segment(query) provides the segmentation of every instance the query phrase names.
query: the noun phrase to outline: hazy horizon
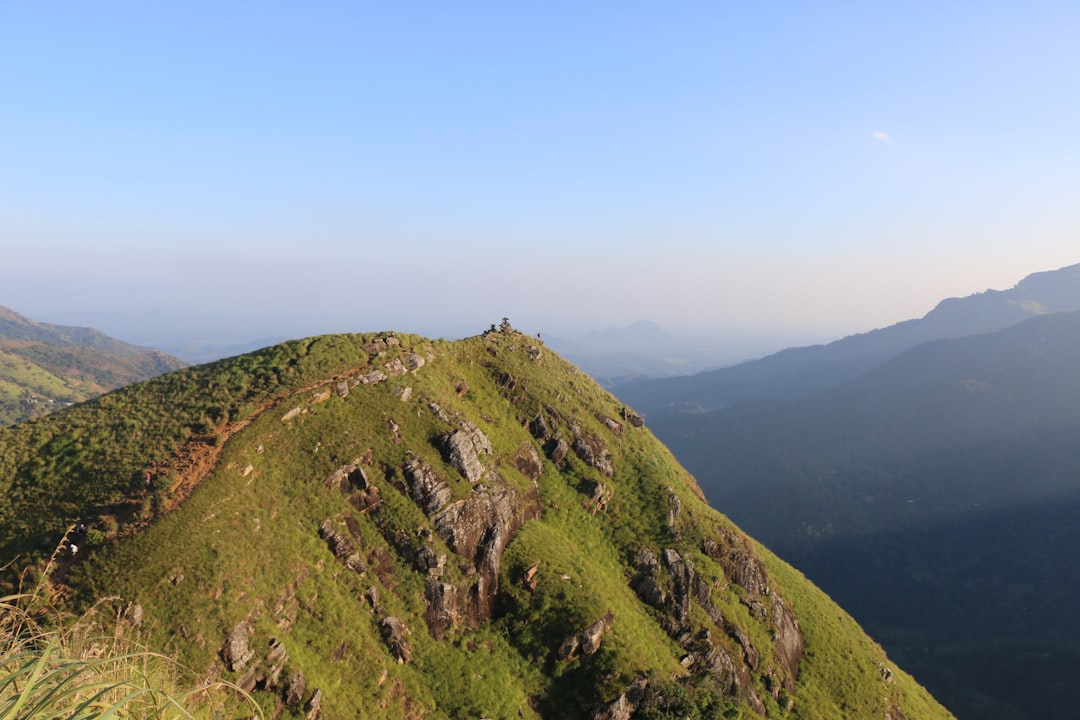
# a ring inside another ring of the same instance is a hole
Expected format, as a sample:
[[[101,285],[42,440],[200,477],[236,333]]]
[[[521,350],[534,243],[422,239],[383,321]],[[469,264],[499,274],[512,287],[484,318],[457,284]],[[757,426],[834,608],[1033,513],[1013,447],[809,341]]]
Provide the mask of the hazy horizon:
[[[694,2],[676,6],[550,3],[535,8],[483,2],[403,7],[358,3],[108,4],[0,3],[0,303],[36,320],[91,325],[129,341],[160,344],[152,334],[244,344],[263,338],[388,328],[439,336],[477,333],[504,316],[526,331],[568,336],[647,320],[672,333],[743,339],[749,354],[833,339],[922,316],[942,299],[1013,286],[1026,275],[1076,263],[1080,212],[1073,196],[1080,180],[1080,96],[1070,91],[1080,59],[1080,10],[1068,3],[872,6],[855,3],[729,7]]]

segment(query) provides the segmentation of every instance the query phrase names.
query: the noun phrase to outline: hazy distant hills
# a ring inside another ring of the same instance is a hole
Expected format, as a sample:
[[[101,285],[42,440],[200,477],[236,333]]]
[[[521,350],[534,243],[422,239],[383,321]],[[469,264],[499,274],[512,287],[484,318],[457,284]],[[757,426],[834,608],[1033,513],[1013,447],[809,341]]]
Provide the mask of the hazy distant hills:
[[[706,338],[700,335],[692,338],[676,336],[662,329],[655,323],[641,320],[624,327],[613,327],[602,330],[595,330],[574,338],[544,336],[546,343],[606,387],[613,387],[640,378],[662,378],[699,372],[708,368],[729,364],[745,358],[748,354],[732,347],[719,338]],[[747,345],[760,346],[764,339],[738,338],[737,345],[743,347]]]
[[[0,307],[0,424],[8,424],[43,415],[60,407],[90,398],[112,389],[182,367],[184,363],[159,351],[133,346],[93,329],[35,322],[7,308]]]
[[[698,479],[710,502],[820,583],[960,717],[1006,719],[1075,717],[1074,688],[1080,685],[1080,620],[1072,609],[1080,587],[1080,314],[1069,310],[1080,303],[1080,265],[1031,276],[1011,290],[946,301],[924,318],[819,347],[792,350],[735,368],[648,386],[651,393],[676,388],[683,396],[666,404],[656,395],[641,403],[655,432]],[[707,412],[671,412],[692,397],[695,380]],[[947,339],[913,342],[931,335],[951,335]]]
[[[63,552],[51,566],[53,594],[83,608],[119,596],[125,634],[140,623],[150,646],[175,654],[201,681],[225,679],[250,692],[269,718],[609,719],[789,717],[810,720],[853,718],[945,720],[951,716],[821,591],[705,503],[695,482],[634,414],[609,393],[537,340],[509,329],[451,342],[393,333],[315,337],[159,376],[32,422],[0,429],[0,595],[14,574],[10,560],[43,572],[51,549],[66,530],[79,553]]]
[[[691,376],[641,380],[619,385],[619,396],[654,419],[658,413],[709,411],[750,399],[786,399],[807,396],[858,376],[903,351],[930,340],[963,336],[1000,329],[1040,314],[1080,309],[1080,263],[1057,270],[1032,274],[1008,291],[991,290],[971,296],[944,300],[924,317],[841,339],[825,345],[791,348],[760,359]]]

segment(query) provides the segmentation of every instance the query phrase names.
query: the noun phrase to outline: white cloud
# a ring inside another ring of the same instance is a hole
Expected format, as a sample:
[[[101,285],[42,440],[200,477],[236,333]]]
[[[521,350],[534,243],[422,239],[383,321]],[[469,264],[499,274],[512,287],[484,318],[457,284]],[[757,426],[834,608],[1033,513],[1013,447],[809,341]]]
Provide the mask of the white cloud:
[[[875,131],[871,134],[873,138],[883,143],[890,144],[892,141],[891,137],[886,133],[882,131]]]

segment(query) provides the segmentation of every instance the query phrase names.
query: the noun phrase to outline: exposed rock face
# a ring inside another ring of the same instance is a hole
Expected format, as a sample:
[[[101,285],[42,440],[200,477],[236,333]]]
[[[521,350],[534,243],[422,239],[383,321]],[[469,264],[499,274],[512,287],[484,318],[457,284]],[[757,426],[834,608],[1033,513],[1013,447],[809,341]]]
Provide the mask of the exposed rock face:
[[[439,437],[436,442],[445,459],[471,483],[477,482],[483,477],[485,470],[479,459],[480,454],[491,455],[493,451],[490,441],[484,433],[474,424],[469,421],[464,420],[460,429],[453,432]]]
[[[247,664],[254,658],[255,652],[250,646],[250,639],[252,632],[252,627],[245,620],[236,625],[230,633],[221,651],[221,657],[230,671],[237,672],[242,671]]]
[[[572,448],[579,458],[587,464],[597,469],[607,477],[613,477],[614,469],[606,443],[595,435],[591,433],[575,438]]]
[[[800,665],[805,648],[805,640],[801,633],[798,622],[779,596],[773,595],[773,625],[775,633],[775,642],[776,654],[782,665],[784,672],[782,679],[783,687],[790,692],[794,692]]]
[[[598,419],[613,433],[619,437],[623,431],[623,426],[612,418],[602,415],[597,415]]]
[[[424,619],[433,638],[440,641],[448,631],[458,628],[460,624],[460,599],[457,586],[431,578],[428,583],[425,592],[427,603]]]
[[[306,688],[306,681],[303,672],[297,672],[290,677],[286,684],[284,701],[286,705],[290,710],[295,711],[299,709],[302,703]]]
[[[593,486],[589,494],[589,500],[586,507],[592,515],[605,510],[610,502],[614,497],[614,488],[602,483],[597,482]]]
[[[353,541],[336,529],[332,520],[326,518],[320,526],[319,535],[327,544],[333,555],[349,569],[358,573],[366,572],[367,568],[363,560],[360,556]]]
[[[557,465],[561,464],[565,459],[569,452],[569,446],[564,439],[559,438],[550,449],[550,457],[552,462]]]
[[[408,486],[410,495],[420,508],[429,516],[441,509],[452,498],[452,490],[448,484],[440,478],[428,464],[415,457],[404,466],[404,473]]]
[[[396,617],[388,616],[381,621],[380,628],[383,639],[392,654],[399,664],[406,663],[411,659],[411,646],[406,639],[410,632],[405,624]]]
[[[403,375],[408,371],[401,359],[395,357],[383,365],[383,370],[387,376],[394,377]]]
[[[329,488],[336,489],[345,494],[351,493],[355,490],[365,490],[371,485],[358,459],[350,463],[342,466],[324,479],[324,485]]]
[[[497,590],[501,558],[506,546],[526,520],[540,516],[539,496],[534,492],[523,500],[498,478],[498,484],[490,487],[478,486],[470,496],[448,505],[433,518],[438,534],[456,554],[472,560],[477,568],[479,576],[469,598],[469,620],[472,625],[491,617]]]
[[[323,694],[321,689],[316,689],[309,700],[305,707],[305,720],[320,720],[322,717],[321,703]]]
[[[682,663],[694,673],[709,673],[722,682],[725,693],[743,698],[759,714],[765,714],[765,708],[751,687],[751,672],[761,667],[762,655],[743,628],[730,622],[713,600],[711,587],[695,570],[693,563],[672,547],[662,550],[662,564],[653,552],[646,548],[639,553],[635,563],[637,575],[631,586],[642,600],[665,613],[667,618],[661,621],[670,636],[688,652]],[[782,687],[793,693],[803,650],[803,639],[797,622],[778,596],[773,596],[770,611],[775,658],[781,666],[772,693],[776,699]],[[750,553],[741,538],[723,532],[719,541],[705,541],[704,548],[706,554],[719,560],[726,573],[731,569],[739,579],[758,591],[768,591],[763,567]],[[741,649],[741,659],[731,653],[728,644],[715,641],[708,630],[695,631],[691,611],[693,604],[698,605],[713,624]],[[760,602],[761,596],[748,592],[739,598],[752,608],[745,598],[748,594]],[[762,614],[760,621],[768,619]]]
[[[387,379],[387,375],[380,370],[374,369],[367,373],[362,375],[359,379],[362,384],[366,386],[376,384]]]
[[[561,643],[557,653],[561,660],[571,660],[577,657],[579,651],[585,655],[593,655],[599,650],[604,632],[611,626],[614,616],[609,612],[577,634],[568,637]]]
[[[648,683],[646,679],[639,677],[632,682],[623,693],[622,693],[613,701],[594,709],[590,715],[590,720],[631,720],[634,712],[645,696]]]
[[[483,476],[485,470],[480,460],[471,437],[461,429],[447,435],[440,436],[437,441],[440,449],[448,462],[471,483],[478,482]]]
[[[552,433],[545,418],[542,412],[529,422],[529,431],[536,439],[542,442],[547,440],[552,437]]]
[[[539,453],[532,444],[526,443],[520,447],[514,456],[512,461],[514,466],[525,476],[534,481],[538,479],[542,473],[543,469],[542,459]]]

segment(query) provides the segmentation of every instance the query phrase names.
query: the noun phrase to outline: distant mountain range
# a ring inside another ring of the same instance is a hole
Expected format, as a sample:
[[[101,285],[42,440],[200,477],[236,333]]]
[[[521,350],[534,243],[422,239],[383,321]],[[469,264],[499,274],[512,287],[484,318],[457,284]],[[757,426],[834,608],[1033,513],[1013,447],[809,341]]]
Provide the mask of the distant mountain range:
[[[82,401],[118,387],[183,367],[185,363],[160,351],[129,345],[94,329],[36,322],[4,307],[0,307],[0,424],[8,424],[44,415],[58,408]]]
[[[709,368],[732,364],[746,358],[750,354],[733,348],[749,346],[760,347],[765,339],[743,337],[733,344],[730,338],[707,338],[701,335],[691,338],[673,335],[652,322],[640,320],[627,326],[595,330],[573,338],[544,336],[546,343],[606,387],[613,387],[642,378],[663,378],[696,373]]]
[[[1080,309],[1080,263],[1058,270],[1032,274],[1007,291],[992,290],[962,298],[953,298],[942,301],[924,317],[841,339],[828,344],[787,349],[763,358],[695,375],[620,383],[618,395],[636,408],[654,418],[661,412],[705,412],[752,399],[791,399],[812,395],[858,376],[906,350],[931,340],[988,332],[1004,328],[1036,315]]]
[[[821,346],[787,350],[764,359],[687,378],[636,383],[618,388],[619,396],[645,415],[654,431],[698,479],[710,502],[817,581],[959,716],[1007,720],[1075,717],[1073,689],[1080,684],[1080,622],[1071,608],[1080,590],[1080,345],[1080,269],[1079,265],[1029,276],[1012,289],[943,301],[926,317]]]

